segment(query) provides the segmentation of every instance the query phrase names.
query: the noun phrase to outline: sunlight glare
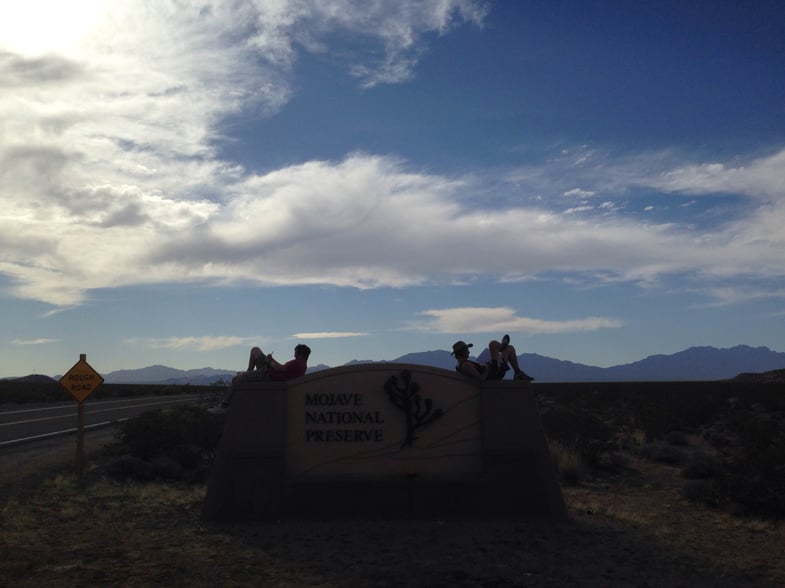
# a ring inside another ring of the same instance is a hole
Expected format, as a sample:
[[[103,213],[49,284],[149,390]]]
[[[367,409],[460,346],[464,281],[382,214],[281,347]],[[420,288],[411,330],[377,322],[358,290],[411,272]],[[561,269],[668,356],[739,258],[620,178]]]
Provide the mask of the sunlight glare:
[[[95,28],[101,17],[102,8],[110,4],[94,0],[30,0],[12,1],[0,2],[0,49],[31,56],[49,53],[66,52],[76,48],[88,32]]]

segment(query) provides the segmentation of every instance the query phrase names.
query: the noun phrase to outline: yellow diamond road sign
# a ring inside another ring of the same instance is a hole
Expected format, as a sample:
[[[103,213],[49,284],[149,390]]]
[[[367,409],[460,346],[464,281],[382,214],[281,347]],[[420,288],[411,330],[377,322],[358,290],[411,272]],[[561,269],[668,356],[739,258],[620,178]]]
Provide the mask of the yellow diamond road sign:
[[[66,388],[75,399],[81,402],[91,394],[96,388],[102,384],[104,380],[85,360],[81,359],[59,380],[59,383]]]

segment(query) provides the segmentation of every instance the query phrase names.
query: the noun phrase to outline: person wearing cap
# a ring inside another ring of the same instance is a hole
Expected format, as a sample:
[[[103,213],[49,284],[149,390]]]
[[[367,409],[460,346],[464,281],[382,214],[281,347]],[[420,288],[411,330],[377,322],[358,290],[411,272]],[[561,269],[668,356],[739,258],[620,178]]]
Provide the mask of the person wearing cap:
[[[229,389],[221,402],[207,411],[216,414],[223,414],[229,406],[236,384],[245,381],[285,381],[297,378],[305,374],[307,370],[307,361],[311,352],[310,348],[303,344],[297,344],[294,349],[294,359],[282,364],[275,360],[271,354],[266,355],[259,347],[253,347],[250,352],[248,371],[238,373],[232,380]]]
[[[453,345],[452,355],[457,359],[456,371],[471,378],[482,381],[488,379],[488,364],[481,364],[475,361],[469,360],[469,349],[474,345],[460,340]]]
[[[469,359],[469,349],[474,345],[460,340],[454,344],[452,353],[457,359],[456,371],[478,380],[503,380],[511,365],[515,373],[514,379],[530,382],[534,380],[519,368],[515,349],[510,343],[509,335],[505,335],[501,342],[494,340],[489,343],[490,360],[484,364]]]

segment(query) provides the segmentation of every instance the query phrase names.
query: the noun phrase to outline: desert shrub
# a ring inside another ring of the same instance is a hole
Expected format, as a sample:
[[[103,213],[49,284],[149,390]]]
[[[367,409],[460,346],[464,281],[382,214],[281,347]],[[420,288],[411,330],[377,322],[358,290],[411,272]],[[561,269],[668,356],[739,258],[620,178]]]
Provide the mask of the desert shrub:
[[[633,392],[631,396],[634,425],[644,431],[649,439],[662,438],[674,431],[696,431],[713,422],[719,412],[725,408],[727,403],[727,393],[720,390],[691,383],[687,385],[652,383],[652,389],[642,390],[638,393]]]
[[[785,518],[785,432],[773,426],[766,426],[767,418],[757,418],[761,423],[760,431],[766,431],[767,436],[754,431],[751,419],[744,420],[745,429],[739,436],[739,445],[728,457],[716,477],[717,493],[725,503],[741,505],[747,513],[759,516]]]
[[[731,440],[727,433],[714,427],[704,430],[703,436],[712,447],[717,448],[723,448],[728,446],[731,444]]]
[[[610,450],[601,454],[596,466],[597,467],[608,472],[619,472],[625,469],[629,466],[629,459],[623,452]]]
[[[120,456],[120,461],[107,469],[120,477],[137,477],[144,479],[156,477],[202,481],[220,440],[222,422],[211,415],[202,407],[181,406],[167,409],[145,412],[123,423],[120,428],[119,441],[126,454]]]
[[[655,441],[646,444],[638,449],[638,454],[642,457],[651,461],[661,463],[676,465],[680,465],[686,461],[686,454],[684,450],[678,447],[663,441]]]
[[[725,503],[744,506],[743,512],[753,515],[766,517],[785,518],[785,472],[782,467],[784,455],[780,451],[776,457],[780,461],[775,466],[773,462],[773,456],[767,455],[749,461],[745,460],[739,460],[727,465],[720,474],[716,484],[719,495]]]
[[[687,446],[688,444],[687,436],[683,432],[679,431],[671,431],[666,434],[665,438],[666,442],[672,445],[681,446]]]
[[[695,480],[691,479],[684,482],[681,489],[680,494],[688,500],[713,506],[717,504],[715,492],[715,484],[710,480],[699,479]]]
[[[682,476],[689,479],[699,479],[704,480],[713,478],[718,472],[720,468],[719,460],[715,457],[703,451],[697,451],[688,457],[686,463],[682,472]]]
[[[59,402],[64,401],[73,400],[73,397],[61,386],[56,382],[31,382],[12,380],[0,380],[0,403],[12,403],[16,404],[31,403]]]
[[[597,462],[601,453],[607,449],[611,441],[612,435],[611,430],[603,421],[592,415],[560,406],[555,406],[543,412],[542,417],[543,425],[549,439],[565,446],[573,448],[580,456],[582,463],[586,466],[591,466]]]
[[[141,481],[148,481],[157,478],[154,465],[150,462],[127,454],[123,454],[109,461],[105,467],[105,472],[111,477],[122,480],[130,478]]]
[[[556,441],[551,441],[549,444],[550,453],[559,474],[560,480],[566,484],[571,485],[577,485],[580,481],[583,475],[581,460],[579,453],[574,446]]]
[[[635,407],[633,416],[636,429],[643,431],[647,439],[661,438],[669,430],[673,428],[672,423],[672,417],[665,406],[652,402],[640,403]]]

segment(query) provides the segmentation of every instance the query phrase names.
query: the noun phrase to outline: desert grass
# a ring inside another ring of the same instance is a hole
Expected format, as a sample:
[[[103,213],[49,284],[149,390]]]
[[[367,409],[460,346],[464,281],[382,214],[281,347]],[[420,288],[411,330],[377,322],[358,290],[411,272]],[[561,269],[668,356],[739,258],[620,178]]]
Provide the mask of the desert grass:
[[[570,518],[567,522],[520,520],[457,520],[271,521],[241,524],[207,525],[199,518],[206,486],[181,483],[114,481],[106,476],[99,459],[94,460],[83,477],[77,477],[47,458],[42,470],[39,452],[23,454],[12,462],[0,453],[0,587],[53,586],[318,586],[322,587],[385,586],[503,587],[520,586],[671,586],[754,587],[785,586],[785,522],[737,517],[685,493],[685,485],[706,481],[704,473],[717,465],[691,432],[668,439],[641,430],[638,443],[613,443],[613,468],[601,460],[586,468],[574,446],[551,444],[552,455],[561,472],[579,471],[578,483],[561,483]],[[59,459],[72,460],[70,448]],[[685,471],[702,478],[685,479]]]
[[[632,457],[633,470],[641,474],[633,480],[624,480],[608,488],[605,482],[563,489],[573,512],[611,519],[626,527],[640,531],[653,542],[660,545],[669,545],[686,555],[705,558],[713,564],[753,571],[769,569],[772,580],[757,579],[763,584],[785,585],[785,565],[783,559],[785,540],[785,522],[732,516],[729,512],[693,502],[681,495],[681,487],[685,482],[678,467],[669,464],[649,462]]]
[[[574,443],[557,440],[549,440],[548,444],[550,453],[559,474],[560,480],[566,484],[574,485],[579,483],[583,474],[583,467],[580,454]]]
[[[206,525],[199,516],[206,489],[200,484],[119,482],[104,478],[96,467],[82,477],[66,472],[55,473],[22,493],[5,495],[0,512],[0,586],[302,586],[678,586],[785,586],[785,563],[781,558],[785,537],[782,522],[733,518],[726,513],[689,502],[677,492],[682,479],[674,466],[643,461],[632,455],[628,472],[604,478],[585,477],[579,484],[562,487],[572,520],[564,524],[533,521],[277,521],[237,525]],[[563,452],[571,466],[576,465],[574,451]]]

